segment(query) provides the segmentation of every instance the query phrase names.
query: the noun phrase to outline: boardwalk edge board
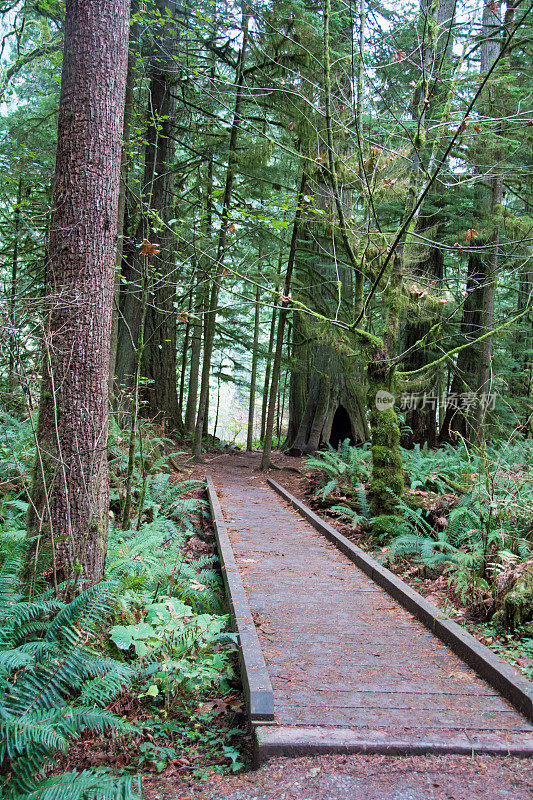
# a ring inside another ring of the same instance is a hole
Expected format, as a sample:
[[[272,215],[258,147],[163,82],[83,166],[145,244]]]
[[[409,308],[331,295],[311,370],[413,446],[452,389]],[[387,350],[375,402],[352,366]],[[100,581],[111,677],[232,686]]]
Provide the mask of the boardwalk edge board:
[[[211,476],[206,477],[208,498],[217,542],[226,594],[230,605],[230,615],[234,629],[239,635],[239,660],[244,693],[248,714],[252,724],[274,720],[274,704],[273,691],[247,597],[234,556],[228,533],[216,491]]]
[[[438,609],[381,564],[323,520],[273,479],[268,478],[268,484],[300,513],[310,524],[330,541],[366,574],[404,607],[408,611],[414,615],[457,655],[515,706],[524,715],[533,722],[533,686],[530,681],[521,675],[508,664],[457,624],[449,619]]]
[[[414,741],[410,737],[402,739],[401,734],[396,741],[384,741],[379,731],[368,731],[362,736],[361,732],[346,728],[277,726],[260,726],[255,729],[254,765],[256,769],[271,758],[282,757],[296,757],[336,753],[355,754],[375,754],[401,756],[426,755],[481,755],[530,757],[532,752],[531,747],[513,744],[471,742],[467,735],[458,732],[454,740],[444,741],[433,739]]]

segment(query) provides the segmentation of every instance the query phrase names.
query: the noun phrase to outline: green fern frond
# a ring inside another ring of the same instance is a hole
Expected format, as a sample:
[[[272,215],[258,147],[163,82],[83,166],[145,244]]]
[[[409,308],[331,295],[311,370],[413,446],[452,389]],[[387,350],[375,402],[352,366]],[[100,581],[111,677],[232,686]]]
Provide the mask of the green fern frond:
[[[106,673],[99,675],[91,680],[85,681],[81,689],[81,693],[77,701],[83,705],[93,703],[101,707],[105,707],[112,699],[116,697],[129,686],[130,686],[137,673],[133,668],[128,665],[117,662],[113,662]]]
[[[332,479],[326,483],[326,484],[322,489],[320,493],[323,501],[324,501],[326,496],[330,494],[337,488],[338,484],[338,480]]]
[[[112,578],[100,582],[82,592],[67,605],[63,607],[52,621],[49,627],[46,638],[47,640],[56,639],[60,640],[64,638],[67,631],[71,631],[74,627],[87,633],[94,633],[100,630],[111,610],[112,604],[116,599],[120,588],[119,582]]]
[[[101,770],[85,770],[81,772],[71,772],[48,778],[40,783],[31,791],[23,795],[19,796],[18,800],[141,800],[142,796],[139,779],[131,776],[118,776],[109,770],[99,769]]]
[[[337,505],[332,507],[331,507],[330,511],[336,515],[340,519],[345,519],[350,521],[354,527],[356,525],[361,521],[361,516],[354,510],[345,505]]]
[[[360,509],[360,513],[361,517],[368,521],[371,519],[372,515],[371,507],[367,500],[365,488],[361,483],[356,488],[356,493],[358,500]]]
[[[68,744],[68,737],[54,728],[54,723],[58,721],[58,715],[47,713],[34,713],[29,720],[19,717],[12,717],[3,710],[0,714],[0,762],[4,762],[5,758],[13,759],[25,753],[29,747],[42,747],[46,749],[58,749],[66,751]]]

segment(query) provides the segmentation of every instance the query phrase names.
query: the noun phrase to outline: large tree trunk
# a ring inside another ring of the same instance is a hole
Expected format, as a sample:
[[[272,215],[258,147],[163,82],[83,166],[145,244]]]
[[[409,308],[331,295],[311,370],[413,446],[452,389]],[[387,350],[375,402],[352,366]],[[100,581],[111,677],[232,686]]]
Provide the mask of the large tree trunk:
[[[176,238],[169,222],[174,216],[174,168],[175,155],[174,120],[176,112],[175,83],[176,64],[175,60],[176,34],[173,26],[166,26],[162,23],[163,27],[156,44],[156,51],[152,61],[152,76],[150,84],[150,119],[147,134],[144,193],[147,210],[155,212],[161,221],[156,227],[160,228],[154,235],[160,247],[160,254],[151,259],[152,273],[151,295],[147,310],[143,367],[143,375],[150,382],[144,394],[143,414],[166,425],[170,431],[183,431],[177,389],[176,328],[177,324],[176,297]],[[178,13],[178,0],[156,0],[163,19],[168,13],[175,18]],[[149,212],[140,225],[139,234],[149,237]]]
[[[288,452],[295,455],[314,451],[322,444],[330,443],[335,446],[347,439],[354,443],[366,440],[369,434],[366,416],[363,375],[353,358],[358,349],[358,334],[297,312],[294,319],[295,333],[293,358],[298,359],[307,373],[304,380],[295,373],[292,377],[288,445]],[[307,223],[306,238],[307,257],[301,247],[299,255],[300,284],[304,284],[302,298],[305,305],[322,316],[322,320],[330,318],[349,324],[358,316],[362,301],[363,277],[360,262],[352,244],[348,222],[351,205],[351,189],[344,186],[338,174],[339,152],[335,150],[332,110],[333,92],[329,30],[331,10],[331,0],[325,1],[323,23],[323,72],[325,139],[325,154],[327,158],[327,168],[316,170],[314,191],[317,204],[325,215],[321,222]],[[350,27],[344,34],[346,42],[352,41],[353,31]],[[364,18],[360,30],[361,43],[364,39]],[[344,86],[344,91],[349,95],[354,87]],[[338,218],[336,223],[334,209]]]
[[[130,32],[130,46],[128,58],[122,149],[118,206],[116,269],[110,348],[110,378],[109,385],[111,402],[115,394],[115,375],[119,334],[120,294],[124,249],[124,237],[126,225],[126,214],[128,179],[130,168],[130,156],[129,152],[131,128],[133,113],[136,78],[137,47],[139,28],[136,15],[139,9],[139,0],[130,0],[130,14],[132,18],[132,24]]]
[[[468,440],[475,438],[475,429],[471,415],[461,409],[460,395],[474,391],[476,387],[476,374],[479,356],[476,340],[482,331],[482,312],[485,275],[482,259],[474,252],[469,256],[466,289],[467,295],[463,308],[463,315],[461,323],[461,343],[469,342],[470,346],[465,348],[459,352],[455,367],[446,410],[439,434],[440,442],[450,440],[452,430]]]
[[[509,391],[514,400],[518,421],[526,437],[531,437],[533,433],[533,416],[531,412],[533,393],[533,320],[530,315],[520,320],[519,329],[514,338],[512,349],[514,360],[511,377],[509,383]],[[533,296],[533,267],[526,266],[524,270],[520,272],[518,284],[517,313],[523,312],[528,306]]]
[[[293,342],[293,367],[291,377],[288,432],[286,444],[289,453],[294,456],[315,451],[320,445],[331,443],[334,447],[347,438],[353,443],[360,443],[370,438],[366,414],[364,369],[352,356],[358,349],[357,335],[298,311],[294,315]],[[333,251],[342,252],[342,241],[337,242],[335,249],[319,223],[309,221],[299,243],[297,270],[300,287],[299,300],[326,318],[338,318],[347,322],[353,318],[354,298],[353,268],[334,259]],[[319,185],[315,190],[317,202],[326,211],[331,197],[325,186]]]
[[[289,426],[286,444],[289,454],[297,456],[314,451],[323,445],[331,444],[334,448],[347,439],[353,444],[369,440],[369,430],[366,416],[365,377],[362,365],[345,356],[346,351],[341,340],[349,338],[349,334],[334,329],[329,335],[311,320],[295,313],[293,346],[294,350],[289,409]]]
[[[19,176],[17,192],[17,199],[14,211],[14,236],[13,251],[11,269],[11,278],[10,295],[8,307],[9,343],[9,360],[8,389],[10,393],[14,392],[16,380],[17,344],[16,319],[16,310],[18,290],[19,246],[20,242],[21,226],[22,179]]]
[[[34,575],[51,574],[56,585],[61,576],[81,575],[90,583],[102,578],[106,554],[109,504],[107,454],[109,353],[116,247],[118,198],[129,23],[129,0],[67,0],[55,180],[50,234],[48,290],[51,299],[45,334],[42,389],[38,428],[38,452],[34,469],[29,520],[29,534],[38,538],[32,548],[30,568]]]

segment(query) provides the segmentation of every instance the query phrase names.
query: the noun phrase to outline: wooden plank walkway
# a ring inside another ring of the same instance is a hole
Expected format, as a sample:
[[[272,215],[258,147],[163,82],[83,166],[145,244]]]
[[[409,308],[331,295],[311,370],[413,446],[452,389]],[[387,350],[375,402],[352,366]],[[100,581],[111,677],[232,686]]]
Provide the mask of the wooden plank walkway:
[[[236,561],[253,615],[274,694],[274,722],[257,730],[259,762],[271,756],[335,751],[403,753],[430,752],[533,754],[533,725],[473,671],[262,482],[235,468],[223,478],[219,473],[214,480]]]

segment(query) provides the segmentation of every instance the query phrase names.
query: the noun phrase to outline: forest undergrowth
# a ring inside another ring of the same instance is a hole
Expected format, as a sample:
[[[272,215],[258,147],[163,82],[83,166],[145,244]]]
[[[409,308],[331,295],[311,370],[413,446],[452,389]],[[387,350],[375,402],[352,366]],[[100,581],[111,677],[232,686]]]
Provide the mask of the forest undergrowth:
[[[411,449],[402,449],[405,489],[399,501],[398,515],[390,518],[388,526],[379,518],[379,533],[374,528],[370,482],[371,472],[371,446],[353,447],[347,439],[337,450],[330,448],[306,460],[304,464],[313,505],[342,523],[343,532],[398,574],[451,617],[528,677],[533,677],[533,441],[511,441],[480,449],[461,444],[457,446],[447,444],[435,450],[415,446]]]
[[[121,528],[129,443],[117,426],[112,426],[109,442],[111,514],[106,574],[104,580],[85,590],[63,583],[55,590],[45,576],[32,576],[25,523],[29,474],[35,454],[30,422],[3,413],[0,457],[0,797],[34,800],[141,798],[141,775],[145,772],[201,778],[213,772],[235,772],[245,766],[247,743],[235,652],[235,635],[230,630],[201,481],[187,481],[170,469],[169,443],[147,426],[136,444],[132,524],[128,531]]]

